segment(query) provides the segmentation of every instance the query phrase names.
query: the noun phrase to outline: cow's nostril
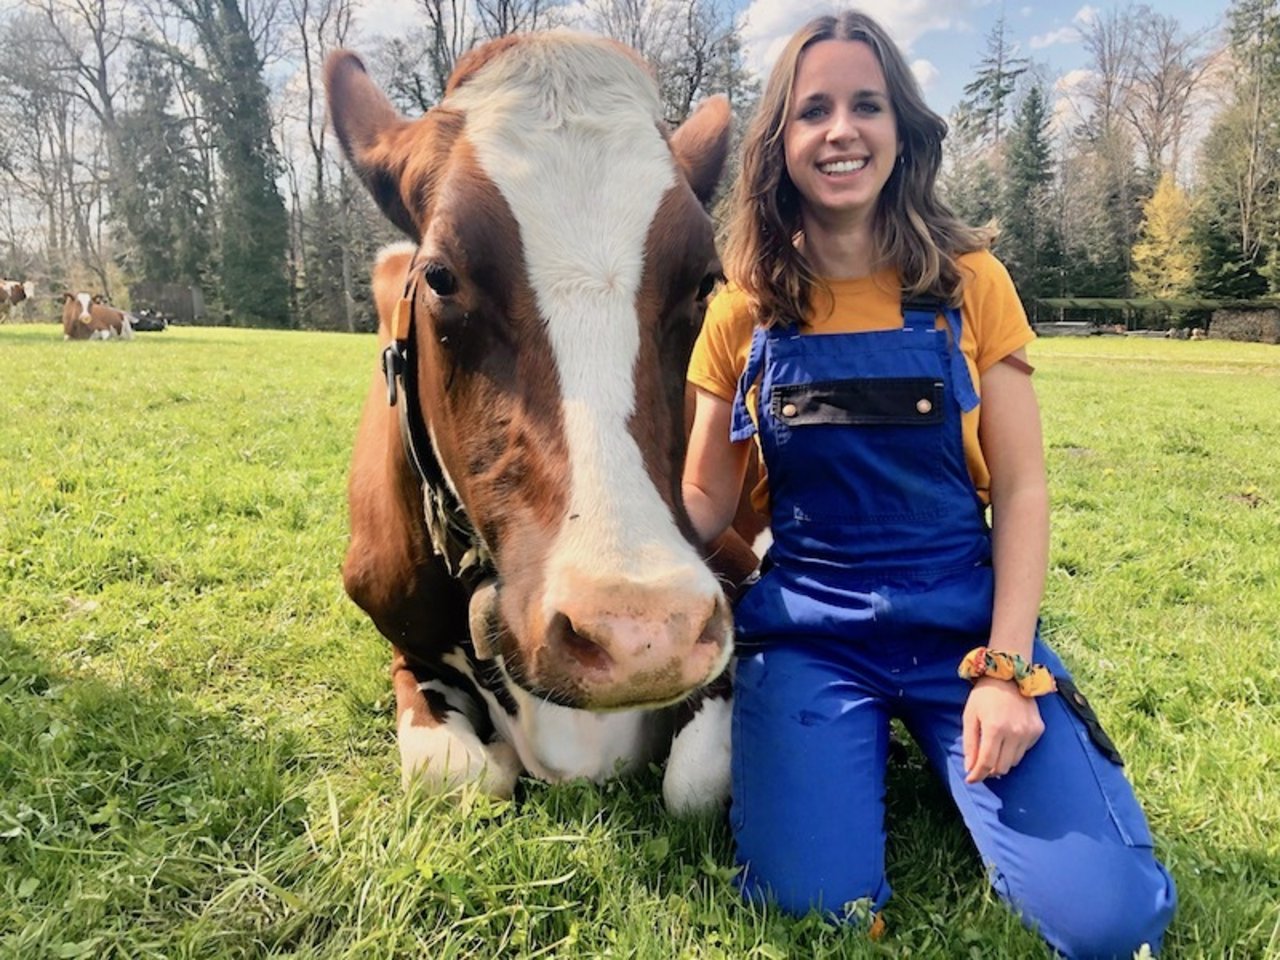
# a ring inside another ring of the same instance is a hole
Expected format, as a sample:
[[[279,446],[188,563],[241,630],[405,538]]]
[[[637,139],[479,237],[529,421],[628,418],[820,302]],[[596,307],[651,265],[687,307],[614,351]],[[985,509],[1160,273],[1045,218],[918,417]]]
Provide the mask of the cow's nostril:
[[[612,658],[601,645],[575,630],[569,618],[564,613],[558,613],[553,616],[548,633],[551,644],[559,647],[588,669],[603,670],[612,666]]]
[[[718,646],[725,642],[727,632],[726,628],[729,617],[727,602],[722,598],[718,598],[712,611],[697,639],[698,644],[712,644]]]

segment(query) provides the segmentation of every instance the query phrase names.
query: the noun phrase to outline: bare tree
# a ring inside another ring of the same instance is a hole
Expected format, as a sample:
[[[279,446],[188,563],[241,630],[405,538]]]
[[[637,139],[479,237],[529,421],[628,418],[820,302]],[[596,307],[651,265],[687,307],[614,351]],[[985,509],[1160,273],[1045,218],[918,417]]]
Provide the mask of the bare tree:
[[[287,168],[291,198],[291,251],[295,292],[304,294],[305,310],[317,325],[354,330],[354,315],[350,287],[349,245],[337,224],[342,214],[328,188],[332,159],[327,151],[328,125],[321,90],[321,70],[328,51],[345,45],[353,23],[353,0],[289,0],[289,14],[295,28],[296,52],[302,63],[297,75],[301,85],[294,95],[301,100],[297,118],[304,131],[310,162],[310,190],[303,188],[286,139],[282,152]],[[306,288],[298,292],[299,279]],[[283,132],[286,123],[277,125]]]
[[[493,39],[519,32],[531,32],[555,25],[557,8],[556,0],[476,0],[476,12],[481,35],[486,39]]]
[[[437,100],[442,94],[459,58],[475,44],[477,39],[475,28],[469,15],[467,0],[418,0],[427,20],[428,62],[435,87]]]
[[[1083,45],[1090,57],[1093,76],[1085,95],[1093,111],[1091,129],[1103,135],[1114,128],[1124,115],[1132,91],[1137,64],[1138,44],[1137,17],[1131,5],[1098,13],[1083,31]]]
[[[1178,172],[1182,139],[1189,121],[1192,95],[1208,67],[1209,59],[1201,49],[1205,33],[1184,34],[1178,20],[1142,6],[1137,29],[1137,54],[1130,91],[1123,108],[1142,147],[1147,171],[1155,177],[1165,171]]]

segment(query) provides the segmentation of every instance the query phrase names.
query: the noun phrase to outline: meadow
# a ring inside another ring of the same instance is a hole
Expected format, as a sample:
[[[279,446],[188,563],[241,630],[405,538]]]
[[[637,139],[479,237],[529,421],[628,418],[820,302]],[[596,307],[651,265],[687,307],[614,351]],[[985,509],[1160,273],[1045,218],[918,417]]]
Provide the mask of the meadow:
[[[99,958],[710,958],[1048,957],[989,891],[968,838],[913,748],[896,755],[889,784],[891,902],[885,939],[743,905],[732,888],[732,850],[722,817],[673,821],[661,809],[658,771],[602,785],[522,783],[513,802],[499,802],[465,791],[437,798],[400,790],[386,644],[343,592],[339,572],[346,538],[345,476],[354,427],[377,353],[372,336],[191,328],[139,335],[132,343],[64,343],[52,324],[0,328],[0,958]],[[1125,756],[1181,900],[1163,955],[1172,958],[1280,958],[1280,346],[1113,338],[1043,339],[1030,348],[1044,419],[1053,508],[1052,554],[1043,624]]]

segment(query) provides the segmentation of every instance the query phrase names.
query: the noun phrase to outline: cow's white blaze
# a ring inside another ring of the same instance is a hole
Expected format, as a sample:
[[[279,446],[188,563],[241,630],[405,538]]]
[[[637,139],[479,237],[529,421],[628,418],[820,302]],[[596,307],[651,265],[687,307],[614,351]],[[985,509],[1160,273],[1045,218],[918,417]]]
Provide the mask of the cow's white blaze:
[[[676,164],[659,129],[661,115],[657,95],[641,67],[608,48],[562,43],[554,33],[526,39],[530,49],[525,56],[499,58],[462,84],[446,104],[467,114],[466,134],[485,172],[501,191],[519,225],[529,280],[547,328],[561,384],[569,464],[569,516],[550,551],[547,581],[552,593],[568,588],[556,580],[565,573],[606,570],[634,581],[658,583],[679,579],[683,588],[702,587],[710,597],[717,586],[681,535],[646,470],[640,449],[627,427],[635,408],[634,374],[640,334],[636,303],[643,270],[646,238],[663,194],[678,184]]]

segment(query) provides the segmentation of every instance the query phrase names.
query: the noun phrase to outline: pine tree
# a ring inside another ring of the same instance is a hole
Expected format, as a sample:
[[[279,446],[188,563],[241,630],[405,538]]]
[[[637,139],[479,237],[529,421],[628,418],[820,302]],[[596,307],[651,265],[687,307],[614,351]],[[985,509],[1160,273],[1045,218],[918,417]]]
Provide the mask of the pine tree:
[[[1048,132],[1049,116],[1047,103],[1039,85],[1032,85],[1021,103],[1006,143],[1005,174],[1001,196],[1001,232],[996,249],[1008,268],[1016,286],[1030,307],[1036,299],[1060,294],[1060,248],[1052,195],[1053,171]]]
[[[1192,206],[1190,200],[1177,184],[1171,173],[1165,173],[1161,178],[1154,193],[1144,206],[1144,218],[1132,254],[1132,282],[1136,293],[1159,298],[1174,298],[1189,293],[1195,288],[1197,265],[1192,233]]]
[[[130,65],[130,75],[135,107],[118,115],[122,158],[132,172],[133,188],[114,197],[113,216],[128,226],[123,266],[133,279],[151,283],[178,283],[197,286],[210,268],[211,238],[208,223],[210,204],[200,157],[191,136],[189,119],[170,113],[174,81],[155,47],[142,43]]]
[[[987,38],[987,54],[980,62],[974,79],[964,87],[965,98],[962,105],[983,137],[998,145],[1001,141],[1003,120],[1010,99],[1015,91],[1018,79],[1028,68],[1029,60],[1015,56],[1016,46],[1007,39],[1005,20],[1002,14]]]

